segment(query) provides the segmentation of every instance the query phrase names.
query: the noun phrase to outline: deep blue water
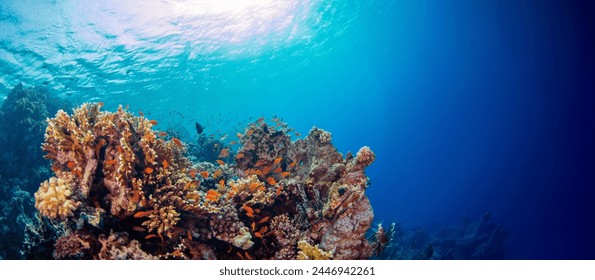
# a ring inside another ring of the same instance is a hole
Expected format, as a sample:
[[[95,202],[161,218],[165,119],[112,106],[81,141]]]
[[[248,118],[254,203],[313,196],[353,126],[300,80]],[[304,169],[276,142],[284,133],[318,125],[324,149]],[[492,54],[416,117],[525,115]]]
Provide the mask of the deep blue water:
[[[123,103],[159,121],[161,126],[189,130],[188,139],[192,138],[191,127],[196,120],[206,125],[206,132],[221,135],[233,133],[257,117],[278,115],[304,135],[313,125],[332,132],[334,144],[345,154],[367,144],[375,151],[378,160],[367,170],[372,183],[368,191],[378,222],[398,221],[409,227],[435,227],[459,222],[465,217],[475,220],[487,213],[509,230],[508,259],[595,259],[595,103],[593,37],[590,18],[595,14],[594,4],[571,1],[452,1],[316,1],[270,2],[285,8],[255,11],[263,17],[250,22],[251,14],[186,15],[189,9],[155,10],[152,14],[164,13],[163,17],[151,17],[132,4],[110,7],[99,4],[5,1],[0,4],[0,48],[1,94],[5,95],[19,81],[27,85],[47,84],[54,94],[63,95],[74,102],[103,101],[110,110]]]

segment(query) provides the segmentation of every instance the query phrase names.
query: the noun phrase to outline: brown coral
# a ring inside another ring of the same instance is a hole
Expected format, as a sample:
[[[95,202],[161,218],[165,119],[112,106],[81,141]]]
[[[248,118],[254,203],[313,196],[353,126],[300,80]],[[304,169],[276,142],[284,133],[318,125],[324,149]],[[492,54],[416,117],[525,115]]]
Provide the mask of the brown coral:
[[[369,166],[375,159],[375,155],[371,149],[367,146],[363,146],[357,153],[356,155],[356,159],[357,163],[362,165],[365,166]]]

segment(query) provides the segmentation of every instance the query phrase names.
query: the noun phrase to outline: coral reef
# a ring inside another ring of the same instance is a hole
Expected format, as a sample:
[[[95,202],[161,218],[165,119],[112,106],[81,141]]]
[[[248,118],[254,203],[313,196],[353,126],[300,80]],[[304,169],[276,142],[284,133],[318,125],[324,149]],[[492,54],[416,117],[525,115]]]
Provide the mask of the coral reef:
[[[365,193],[369,182],[363,171],[375,158],[369,147],[362,148],[356,157],[344,157],[332,146],[330,133],[314,127],[305,139],[290,141],[288,126],[277,119],[277,125],[270,125],[261,119],[237,134],[241,147],[235,155],[226,148],[220,149],[216,164],[209,162],[192,163],[187,159],[186,145],[176,138],[152,130],[152,121],[133,115],[120,107],[115,113],[101,111],[102,104],[84,104],[70,115],[61,110],[48,122],[43,149],[52,163],[53,177],[42,183],[35,197],[35,205],[46,222],[57,223],[62,230],[53,245],[53,257],[63,259],[328,259],[365,259],[371,256],[377,246],[365,238],[373,219],[373,212]]]
[[[405,231],[398,225],[393,226],[387,235],[389,241],[384,250],[379,255],[379,259],[457,259],[461,260],[478,259],[504,259],[506,255],[505,244],[508,233],[502,226],[493,222],[490,215],[486,214],[478,222],[470,223],[467,219],[461,225],[449,225],[430,233],[421,229],[417,229],[410,232]],[[372,243],[376,237],[372,237]]]

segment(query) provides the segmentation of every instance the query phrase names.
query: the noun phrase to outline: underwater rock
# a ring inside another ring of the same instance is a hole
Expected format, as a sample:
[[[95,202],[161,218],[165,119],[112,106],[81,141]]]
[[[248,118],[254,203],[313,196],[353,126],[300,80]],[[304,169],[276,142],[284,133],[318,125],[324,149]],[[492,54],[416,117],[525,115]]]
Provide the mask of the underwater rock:
[[[451,225],[441,228],[434,232],[430,233],[421,229],[417,229],[411,232],[407,232],[397,225],[393,227],[394,229],[389,233],[390,241],[380,255],[379,259],[453,259],[462,260],[477,259],[481,260],[498,259],[504,259],[506,255],[505,243],[509,233],[500,225],[493,222],[489,214],[485,214],[478,222],[472,223],[465,221],[459,225]]]
[[[53,256],[57,258],[108,259],[282,259],[309,258],[364,259],[371,257],[374,249],[365,236],[373,219],[373,212],[365,193],[369,181],[363,171],[373,160],[373,156],[364,161],[351,157],[345,160],[331,143],[330,133],[314,127],[306,138],[291,142],[286,125],[271,126],[262,121],[250,124],[243,134],[238,134],[242,145],[235,157],[236,165],[219,159],[217,164],[206,162],[192,163],[187,159],[186,145],[176,138],[167,139],[153,131],[151,122],[143,117],[135,117],[121,107],[114,113],[100,111],[102,104],[84,104],[70,115],[60,110],[48,123],[43,149],[50,160],[55,176],[42,183],[36,195],[36,206],[45,221],[60,224],[64,229],[55,242]],[[221,150],[219,156],[227,156],[228,151]],[[374,154],[368,148],[367,155]]]

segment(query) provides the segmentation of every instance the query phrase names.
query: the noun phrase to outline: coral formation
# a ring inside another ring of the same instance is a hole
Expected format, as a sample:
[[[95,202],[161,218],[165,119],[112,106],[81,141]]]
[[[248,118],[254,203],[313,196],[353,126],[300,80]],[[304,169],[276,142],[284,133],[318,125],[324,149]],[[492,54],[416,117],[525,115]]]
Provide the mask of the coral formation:
[[[226,147],[219,151],[217,164],[207,162],[191,163],[186,156],[186,145],[176,138],[152,130],[152,121],[132,115],[121,107],[114,113],[100,111],[102,104],[84,104],[71,115],[61,111],[48,121],[43,148],[56,176],[42,183],[36,195],[36,206],[42,215],[65,229],[55,244],[54,258],[127,259],[331,259],[368,259],[376,250],[365,236],[373,221],[373,212],[365,193],[369,181],[363,171],[375,158],[369,147],[362,148],[356,157],[343,157],[331,143],[331,133],[314,127],[305,139],[290,141],[288,126],[277,119],[274,127],[261,119],[237,134],[241,146],[235,155]]]

